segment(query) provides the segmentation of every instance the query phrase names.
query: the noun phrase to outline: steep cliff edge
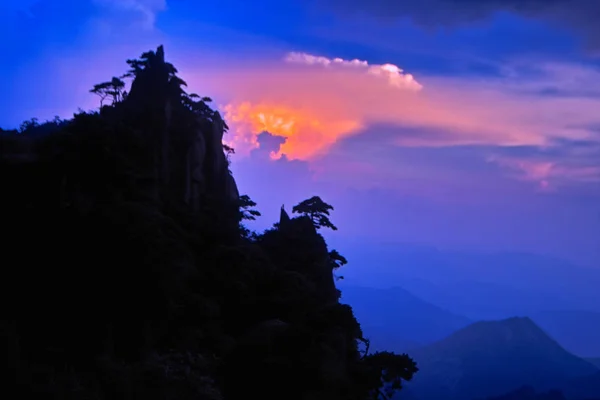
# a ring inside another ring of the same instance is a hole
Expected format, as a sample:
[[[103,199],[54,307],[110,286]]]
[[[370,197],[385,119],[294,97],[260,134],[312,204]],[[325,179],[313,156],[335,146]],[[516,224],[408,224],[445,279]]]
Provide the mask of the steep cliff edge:
[[[111,140],[114,147],[105,149],[131,158],[135,173],[133,177],[140,187],[144,186],[156,201],[162,203],[185,203],[194,214],[202,208],[202,200],[208,197],[238,205],[239,195],[236,183],[228,168],[229,164],[222,143],[223,136],[227,128],[218,111],[211,110],[206,103],[207,99],[188,94],[182,88],[186,83],[175,75],[177,71],[164,57],[164,50],[161,45],[156,52],[145,52],[140,60],[128,60],[133,69],[125,76],[134,78],[129,95],[122,87],[110,86],[111,81],[98,85],[104,87],[103,96],[111,96],[114,103],[110,106],[102,106],[99,115],[81,114],[72,121],[55,120],[39,126],[36,122],[24,125],[24,134],[5,135],[3,149],[0,160],[6,164],[20,165],[48,159],[49,136],[53,133],[72,133],[79,128],[77,124],[95,124],[89,119],[94,117],[104,125],[105,132],[95,132],[95,138],[106,141]],[[125,140],[129,141],[129,147],[124,149]],[[57,147],[57,142],[49,145]],[[51,156],[61,157],[57,153]]]
[[[417,370],[408,356],[359,351],[359,345],[366,342],[350,307],[339,303],[332,272],[344,258],[328,247],[313,220],[303,214],[262,233],[251,233],[241,223],[258,215],[250,198],[239,195],[221,138],[228,128],[218,112],[208,107],[209,100],[183,91],[184,84],[160,47],[128,62],[132,69],[123,77],[96,85],[92,90],[104,102],[98,112],[78,113],[71,120],[28,121],[15,131],[0,131],[0,177],[3,187],[0,205],[3,274],[0,283],[4,317],[0,324],[0,367],[9,384],[2,390],[23,397],[67,399],[286,399],[334,399],[357,400],[387,397]],[[124,78],[133,78],[129,94],[125,91]]]

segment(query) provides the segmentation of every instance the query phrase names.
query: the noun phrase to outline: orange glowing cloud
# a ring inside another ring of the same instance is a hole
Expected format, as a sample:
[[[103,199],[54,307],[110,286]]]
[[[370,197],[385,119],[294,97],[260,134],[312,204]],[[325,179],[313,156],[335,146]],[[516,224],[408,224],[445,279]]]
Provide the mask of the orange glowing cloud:
[[[277,153],[272,154],[273,159],[285,154],[291,159],[307,159],[322,154],[339,139],[362,129],[367,125],[359,108],[355,109],[342,99],[367,95],[367,87],[377,87],[381,91],[418,92],[422,87],[412,75],[403,73],[401,69],[391,64],[379,65],[370,65],[365,61],[353,60],[331,59],[300,53],[289,53],[284,60],[289,64],[301,64],[318,68],[310,70],[303,68],[283,68],[277,71],[267,69],[262,76],[261,72],[255,71],[249,81],[239,82],[235,95],[235,100],[222,107],[225,117],[231,128],[229,136],[225,138],[226,143],[236,148],[237,153],[247,154],[250,150],[258,146],[256,136],[264,131],[287,139]],[[364,89],[358,86],[348,86],[344,94],[344,81],[358,79],[363,81]],[[262,92],[256,92],[253,86],[265,82],[266,86]]]
[[[323,154],[339,140],[377,125],[425,129],[436,134],[398,134],[391,144],[402,146],[433,146],[476,145],[509,146],[525,145],[542,146],[550,145],[557,138],[590,140],[590,132],[583,127],[599,123],[597,111],[600,107],[600,99],[587,96],[545,96],[535,93],[518,93],[510,77],[485,80],[450,77],[414,77],[393,64],[372,65],[365,61],[315,56],[303,53],[290,53],[282,60],[240,67],[233,63],[202,74],[211,77],[200,84],[209,93],[215,93],[215,98],[225,100],[222,109],[231,128],[227,141],[236,148],[236,153],[244,155],[257,146],[256,136],[264,130],[287,139],[279,151],[271,156],[275,158],[285,154],[291,159],[310,159]]]
[[[257,134],[265,131],[277,136],[286,138],[286,142],[282,144],[278,152],[272,153],[271,157],[275,159],[279,158],[284,154],[292,158],[306,159],[318,153],[334,143],[337,138],[358,130],[362,127],[361,122],[354,120],[336,120],[330,121],[317,113],[306,110],[296,109],[272,103],[256,103],[245,102],[236,104],[229,104],[224,107],[225,117],[232,129],[229,134],[224,140],[227,145],[246,150],[258,147]]]

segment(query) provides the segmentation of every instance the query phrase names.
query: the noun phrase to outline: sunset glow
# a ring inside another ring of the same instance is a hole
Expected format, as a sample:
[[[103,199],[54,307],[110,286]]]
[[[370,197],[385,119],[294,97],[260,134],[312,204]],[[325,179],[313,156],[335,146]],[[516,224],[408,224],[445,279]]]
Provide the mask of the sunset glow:
[[[210,106],[220,112],[229,127],[222,140],[235,149],[230,166],[241,193],[248,194],[259,206],[265,226],[270,226],[284,203],[288,209],[310,195],[319,195],[335,206],[341,234],[360,235],[364,232],[409,242],[546,252],[600,265],[599,227],[600,187],[600,79],[598,24],[590,17],[598,14],[600,2],[588,0],[554,1],[532,0],[523,8],[518,0],[434,0],[405,2],[341,0],[244,3],[234,0],[213,3],[166,0],[87,0],[80,2],[25,0],[0,5],[3,37],[11,38],[3,48],[4,95],[11,100],[0,109],[0,128],[15,128],[33,116],[44,122],[58,116],[69,120],[78,109],[98,111],[100,99],[88,91],[95,85],[127,71],[126,61],[164,44],[166,59],[178,69],[177,75],[187,83],[185,91],[214,99]]]
[[[366,61],[314,56],[304,53],[289,53],[283,61],[274,61],[257,68],[237,68],[211,73],[214,91],[231,100],[222,109],[232,130],[226,139],[239,156],[244,156],[259,145],[255,136],[264,131],[287,139],[280,150],[271,156],[275,159],[285,154],[292,159],[308,159],[325,153],[333,144],[350,135],[366,132],[374,126],[384,126],[386,131],[395,132],[389,138],[391,144],[402,147],[438,147],[487,145],[507,147],[524,146],[548,146],[554,139],[587,140],[592,139],[591,132],[578,126],[595,123],[600,101],[590,98],[548,98],[525,93],[513,93],[517,80],[509,78],[499,78],[473,83],[454,78],[424,78],[424,85],[395,65],[371,65]],[[533,87],[545,83],[527,82]]]
[[[290,159],[308,159],[322,152],[339,138],[361,128],[360,122],[351,120],[329,122],[326,118],[304,110],[290,108],[283,106],[265,103],[253,104],[249,102],[245,102],[238,104],[229,104],[224,107],[225,117],[231,127],[230,132],[225,139],[226,143],[235,148],[237,153],[246,154],[254,148],[258,147],[257,135],[263,132],[268,132],[273,135],[285,138],[285,142],[280,148],[278,152],[271,152],[271,158],[278,159],[284,154]]]

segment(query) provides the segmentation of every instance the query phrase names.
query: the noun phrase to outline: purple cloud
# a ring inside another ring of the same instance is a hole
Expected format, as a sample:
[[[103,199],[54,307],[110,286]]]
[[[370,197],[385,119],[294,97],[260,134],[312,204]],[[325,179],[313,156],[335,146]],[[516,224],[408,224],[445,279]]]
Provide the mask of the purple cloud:
[[[327,7],[342,15],[355,15],[366,14],[385,20],[406,17],[410,18],[418,24],[425,26],[457,26],[491,18],[495,14],[499,12],[506,12],[516,14],[528,18],[537,18],[554,24],[565,26],[583,35],[591,48],[598,50],[600,43],[600,28],[597,23],[597,17],[600,13],[600,3],[595,0],[421,0],[417,1],[375,0],[319,0],[318,7]]]

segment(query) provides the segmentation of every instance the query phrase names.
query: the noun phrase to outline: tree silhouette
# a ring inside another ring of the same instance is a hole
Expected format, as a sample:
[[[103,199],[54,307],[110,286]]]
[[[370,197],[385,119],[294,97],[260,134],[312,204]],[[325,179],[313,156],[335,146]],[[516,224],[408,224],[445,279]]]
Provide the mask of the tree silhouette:
[[[19,131],[20,132],[22,133],[40,126],[38,118],[32,118],[30,119],[25,121],[20,124]]]
[[[90,92],[95,94],[100,97],[100,107],[102,108],[104,100],[108,98],[112,99],[112,106],[119,102],[125,99],[127,94],[125,90],[125,82],[118,78],[114,77],[109,81],[94,85]]]
[[[188,94],[183,92],[182,100],[182,104],[188,109],[197,115],[203,117],[207,118],[211,118],[215,112],[207,105],[213,100],[209,97],[202,97],[194,93]]]
[[[138,59],[129,59],[125,62],[131,67],[122,77],[135,78],[139,76],[141,72],[147,69],[160,66],[164,66],[166,73],[170,76],[175,76],[178,71],[172,64],[164,61],[164,46],[159,46],[156,51],[157,52],[151,50],[143,53]]]
[[[257,210],[251,209],[257,205],[248,195],[241,195],[239,200],[240,216],[240,220],[255,220],[257,216],[261,216],[261,213]]]
[[[370,399],[375,400],[388,400],[392,398],[396,392],[402,389],[402,382],[411,380],[413,376],[418,370],[416,363],[406,354],[399,355],[385,351],[383,352],[377,352],[364,356],[362,361],[371,372],[371,379],[374,380],[367,385],[371,387],[369,394]]]
[[[336,271],[335,270],[347,264],[347,259],[343,256],[336,250],[334,249],[329,252],[329,260],[332,266],[332,270]],[[343,280],[344,278],[343,276],[339,275],[335,275],[335,279],[338,280]]]
[[[326,203],[318,196],[315,196],[303,201],[292,208],[292,212],[308,217],[317,229],[324,227],[335,230],[339,229],[329,220],[330,211],[334,210],[333,206]]]
[[[256,203],[247,195],[241,195],[239,198],[239,213],[238,217],[239,221],[239,229],[242,237],[253,240],[257,237],[256,233],[247,228],[242,222],[245,221],[251,221],[262,215],[259,211],[255,209]]]
[[[347,259],[343,256],[336,250],[334,249],[329,252],[329,257],[333,264],[335,269],[342,267],[342,266],[347,264]]]
[[[227,159],[228,163],[231,163],[231,155],[235,154],[235,152],[234,148],[228,145],[223,143],[222,146],[225,152]]]

